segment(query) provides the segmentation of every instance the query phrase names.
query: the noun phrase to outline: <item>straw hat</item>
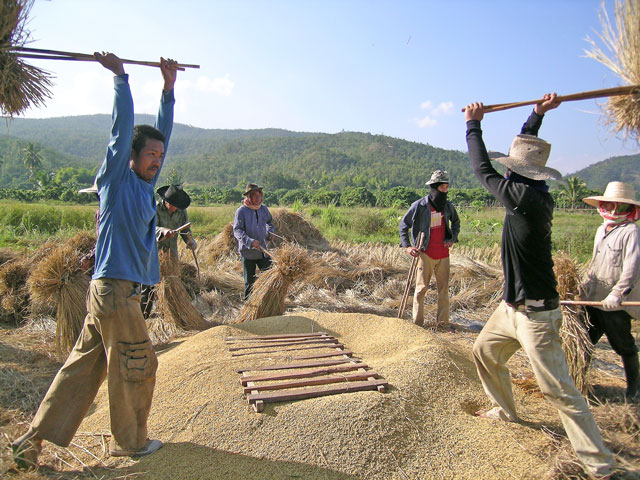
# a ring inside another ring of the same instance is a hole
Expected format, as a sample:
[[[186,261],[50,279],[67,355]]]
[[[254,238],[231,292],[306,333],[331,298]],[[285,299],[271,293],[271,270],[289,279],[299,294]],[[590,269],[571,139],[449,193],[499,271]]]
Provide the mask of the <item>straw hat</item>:
[[[263,188],[253,183],[248,183],[245,188],[245,193],[244,191],[243,196],[247,196],[250,192],[254,191],[258,191],[262,192]]]
[[[90,187],[78,190],[78,193],[87,193],[92,194],[90,193],[98,194],[98,190],[96,182],[95,183],[95,179],[94,182],[92,186]]]
[[[562,175],[558,170],[546,166],[549,156],[551,148],[551,144],[535,136],[531,135],[520,134],[515,137],[512,143],[508,156],[495,158],[495,160],[513,171],[527,178],[534,180],[561,179]]]
[[[593,196],[584,198],[583,201],[591,206],[598,207],[600,202],[612,202],[625,203],[640,206],[640,201],[636,200],[636,197],[634,187],[630,184],[617,181],[613,181],[608,184],[603,195],[601,196]]]
[[[426,183],[425,185],[428,185],[444,183],[449,183],[449,177],[447,172],[439,169],[433,172],[430,178]]]
[[[162,199],[179,209],[183,210],[187,208],[190,204],[191,199],[187,193],[182,190],[182,187],[178,185],[171,185],[158,188],[157,193]]]

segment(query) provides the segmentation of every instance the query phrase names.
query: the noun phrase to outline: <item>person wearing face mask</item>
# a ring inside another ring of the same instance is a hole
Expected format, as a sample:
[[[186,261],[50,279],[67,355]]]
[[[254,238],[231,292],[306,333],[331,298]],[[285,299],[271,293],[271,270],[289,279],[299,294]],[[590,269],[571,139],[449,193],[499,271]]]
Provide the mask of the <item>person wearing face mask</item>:
[[[402,247],[413,257],[418,257],[416,276],[416,286],[414,295],[412,317],[416,325],[424,326],[424,300],[432,275],[435,276],[438,298],[437,305],[436,328],[450,328],[449,309],[449,295],[448,291],[450,270],[449,250],[452,245],[457,242],[460,229],[460,222],[456,209],[447,198],[449,179],[447,172],[442,170],[435,170],[426,184],[430,189],[428,195],[413,203],[401,221],[399,229]],[[420,232],[424,233],[422,245],[416,245]]]
[[[595,234],[593,256],[581,286],[583,300],[602,302],[602,306],[586,307],[591,324],[588,331],[591,341],[595,345],[602,336],[606,335],[614,351],[621,356],[627,382],[626,398],[630,400],[638,400],[640,396],[640,372],[637,346],[631,331],[631,318],[640,318],[640,307],[621,306],[622,300],[631,301],[640,300],[640,289],[637,285],[640,275],[640,229],[636,223],[640,217],[640,201],[636,200],[635,192],[632,185],[617,181],[608,184],[603,195],[584,198],[584,202],[597,208],[604,221]]]
[[[266,241],[275,230],[269,209],[262,204],[263,196],[263,189],[256,184],[250,183],[245,188],[243,204],[236,210],[233,226],[234,235],[238,242],[238,250],[242,258],[244,286],[243,300],[247,300],[251,293],[255,279],[256,268],[263,270],[270,269],[272,262],[267,252]]]

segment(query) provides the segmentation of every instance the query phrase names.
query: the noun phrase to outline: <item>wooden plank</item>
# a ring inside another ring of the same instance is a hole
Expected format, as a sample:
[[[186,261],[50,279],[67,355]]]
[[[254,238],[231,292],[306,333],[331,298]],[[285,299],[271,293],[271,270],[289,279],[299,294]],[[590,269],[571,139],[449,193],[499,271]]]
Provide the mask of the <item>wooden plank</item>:
[[[254,336],[232,337],[226,337],[224,341],[229,341],[255,339],[263,339],[286,338],[294,338],[308,336],[318,336],[327,335],[326,332],[310,332],[312,333],[290,334],[271,335],[261,336]]]
[[[268,381],[275,380],[284,380],[298,378],[305,378],[322,375],[327,375],[338,372],[352,371],[361,368],[368,368],[366,364],[358,363],[360,364],[354,364],[340,365],[301,372],[292,372],[276,374],[260,375],[248,376],[242,377],[241,382],[243,386],[246,386],[246,382]]]
[[[337,350],[334,352],[322,353],[304,356],[291,357],[291,360],[302,360],[320,358],[324,358],[336,356],[344,356],[348,357],[352,356],[353,352],[348,350]]]
[[[270,348],[278,346],[308,345],[313,344],[335,344],[338,340],[332,339],[330,340],[307,340],[298,342],[284,343],[273,344],[265,345],[257,345],[237,347],[230,347],[228,351],[236,351],[249,349],[253,349]]]
[[[227,342],[228,345],[246,345],[254,343],[269,344],[296,341],[314,340],[327,339],[337,340],[335,337],[327,335],[320,336],[308,336],[291,339],[271,339],[253,340],[249,340],[245,342],[235,341],[237,342]]]
[[[264,407],[264,402],[261,400],[257,400],[253,402],[248,402],[253,408],[256,413],[260,413],[263,411]],[[248,382],[247,384],[250,389],[254,385],[253,382]],[[257,394],[260,392],[257,390],[251,390],[249,391],[253,394]]]
[[[270,392],[254,394],[249,394],[247,398],[249,402],[259,401],[268,402],[276,402],[309,398],[335,394],[344,393],[367,390],[375,390],[381,385],[388,385],[385,379],[372,381],[363,381],[339,384],[326,387],[313,387],[300,389],[296,391],[284,392]]]
[[[243,388],[243,394],[254,393],[265,390],[276,390],[301,387],[334,383],[349,382],[364,380],[368,380],[380,378],[380,375],[374,371],[369,371],[365,372],[361,372],[339,376],[304,379],[277,383],[256,385],[254,382],[248,382],[252,385]]]
[[[252,355],[263,354],[276,353],[280,353],[280,354],[292,351],[309,350],[328,348],[342,348],[346,345],[339,343],[334,344],[321,345],[302,347],[280,350],[270,350],[266,351],[264,350],[258,351],[254,351],[238,353],[232,353],[232,357]]]
[[[348,363],[362,363],[351,358],[342,358],[344,359],[332,360],[324,360],[313,362],[280,364],[257,367],[248,367],[235,370],[237,373],[241,373],[249,371],[258,371],[281,370],[301,368],[307,368],[325,366],[336,365]]]

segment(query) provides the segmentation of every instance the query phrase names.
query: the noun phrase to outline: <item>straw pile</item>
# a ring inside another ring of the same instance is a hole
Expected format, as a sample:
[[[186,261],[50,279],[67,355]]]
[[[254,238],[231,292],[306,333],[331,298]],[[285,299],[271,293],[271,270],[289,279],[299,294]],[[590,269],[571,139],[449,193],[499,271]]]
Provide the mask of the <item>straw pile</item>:
[[[240,324],[215,327],[185,340],[174,348],[160,353],[153,407],[149,419],[150,436],[163,440],[166,444],[161,453],[145,457],[123,472],[121,463],[118,472],[154,479],[195,478],[219,479],[266,478],[408,480],[448,478],[480,480],[502,478],[541,479],[549,466],[550,440],[542,431],[529,425],[486,421],[472,416],[473,410],[487,405],[469,350],[402,320],[371,315],[315,313],[307,316],[270,317]],[[334,335],[368,365],[384,376],[391,386],[387,393],[361,392],[266,405],[264,413],[257,415],[242,397],[237,368],[288,362],[287,358],[304,352],[231,357],[223,340],[228,336],[311,332],[324,331]],[[108,390],[104,386],[98,395],[95,408],[79,429],[84,432],[99,432],[109,428]],[[528,397],[521,413],[525,420],[537,422],[542,399]],[[543,422],[555,431],[560,426],[558,418]],[[517,400],[522,400],[523,394],[515,388]]]
[[[171,322],[177,327],[184,330],[203,330],[210,326],[199,311],[195,308],[187,291],[181,279],[180,264],[179,260],[172,255],[170,251],[160,251],[159,256],[162,281],[156,288],[157,298],[158,299],[157,306],[162,317],[167,321]]]
[[[48,255],[37,254],[41,259],[33,268],[29,275],[28,286],[32,300],[35,304],[56,306],[56,342],[58,354],[60,358],[66,357],[73,347],[83,326],[84,319],[87,313],[86,306],[86,296],[90,281],[90,276],[81,270],[80,259],[90,251],[95,244],[95,237],[89,233],[83,232],[72,237],[69,241],[55,249],[51,249],[49,245],[44,245]]]
[[[563,324],[560,332],[562,343],[570,373],[577,388],[587,397],[590,387],[587,377],[590,359],[594,349],[588,334],[588,318],[585,308],[581,306],[563,306]],[[579,300],[579,283],[580,275],[575,261],[567,253],[559,252],[554,257],[554,272],[558,282],[557,288],[560,298],[566,300]]]
[[[272,210],[273,223],[276,233],[279,237],[275,236],[270,242],[278,248],[284,241],[295,243],[312,250],[324,251],[329,249],[329,243],[319,230],[299,213],[289,211],[282,208]]]
[[[27,316],[29,312],[29,292],[26,286],[27,277],[29,273],[29,262],[24,259],[16,258],[16,259],[7,261],[0,269],[0,321],[19,325]]]
[[[252,291],[251,295],[240,312],[236,321],[241,322],[272,316],[281,315],[285,312],[285,300],[292,282],[305,274],[310,267],[308,250],[292,244],[284,243],[274,254],[272,268],[259,274]]]
[[[614,8],[614,22],[610,20],[604,2],[599,16],[602,27],[602,33],[597,35],[604,45],[604,51],[594,40],[587,38],[592,47],[592,51],[586,51],[587,56],[596,60],[607,67],[616,74],[628,85],[640,85],[640,0],[616,0]],[[625,137],[630,137],[637,140],[640,132],[640,91],[630,95],[616,96],[610,97],[608,103],[604,107],[605,114],[608,122],[616,133],[623,131]]]
[[[28,14],[34,0],[3,0],[0,4],[0,110],[2,114],[10,116],[19,115],[32,106],[43,106],[46,98],[51,98],[51,93],[49,89],[52,85],[50,73],[26,63],[10,51],[15,48],[24,46],[29,40],[30,34],[26,27]]]
[[[219,234],[214,237],[213,241],[200,250],[205,252],[208,259],[209,263],[213,264],[220,258],[231,254],[237,252],[238,244],[233,232],[233,222],[227,224]]]

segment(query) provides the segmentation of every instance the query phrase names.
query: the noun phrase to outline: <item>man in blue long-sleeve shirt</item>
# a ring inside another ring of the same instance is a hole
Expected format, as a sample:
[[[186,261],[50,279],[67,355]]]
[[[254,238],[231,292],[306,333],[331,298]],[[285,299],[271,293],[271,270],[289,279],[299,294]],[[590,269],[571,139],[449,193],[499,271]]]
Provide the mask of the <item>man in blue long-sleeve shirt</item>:
[[[42,439],[64,447],[68,445],[93,401],[100,385],[107,376],[111,419],[111,436],[109,452],[112,456],[139,456],[152,453],[163,445],[160,441],[147,439],[147,423],[155,382],[157,361],[140,308],[140,284],[156,284],[160,279],[155,228],[156,214],[154,196],[155,185],[162,166],[173,124],[174,86],[176,79],[176,63],[162,58],[160,64],[164,87],[155,127],[144,125],[134,127],[133,100],[122,62],[116,55],[95,53],[95,57],[104,67],[113,72],[115,93],[111,135],[105,159],[96,176],[96,182],[100,199],[100,210],[94,272],[90,286],[87,317],[77,343],[53,381],[26,434],[12,443],[14,459],[20,467],[36,465]]]
[[[496,159],[508,168],[504,177],[493,168],[483,141],[480,125],[484,112],[482,104],[477,103],[466,106],[467,140],[472,169],[481,182],[506,208],[501,249],[505,280],[503,300],[487,322],[474,344],[473,351],[474,360],[485,391],[492,401],[493,409],[475,413],[479,417],[516,422],[518,418],[511,388],[511,379],[506,363],[520,347],[526,352],[542,393],[557,409],[569,439],[578,457],[592,475],[602,479],[612,472],[613,456],[603,443],[600,432],[586,403],[570,376],[559,334],[562,318],[553,267],[551,248],[551,228],[553,212],[553,202],[545,180],[562,177],[559,171],[546,166],[551,146],[537,136],[544,114],[560,104],[555,94],[545,94],[543,102],[537,104],[518,136],[514,139],[508,156]]]
[[[238,242],[238,250],[242,258],[244,281],[244,291],[243,298],[246,302],[250,295],[255,281],[256,267],[265,270],[271,267],[271,258],[265,253],[266,247],[266,240],[270,234],[274,232],[271,214],[266,206],[262,204],[263,196],[263,189],[256,184],[250,183],[245,188],[243,204],[236,210],[233,226],[234,235]]]

